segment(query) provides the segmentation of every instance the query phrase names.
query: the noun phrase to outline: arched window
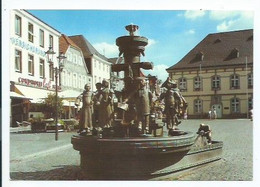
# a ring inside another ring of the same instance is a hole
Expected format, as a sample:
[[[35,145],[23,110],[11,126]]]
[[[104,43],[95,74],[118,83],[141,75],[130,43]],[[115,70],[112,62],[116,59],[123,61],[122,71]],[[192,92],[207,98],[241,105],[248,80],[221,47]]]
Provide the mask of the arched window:
[[[239,75],[235,74],[234,74],[230,76],[230,88],[233,89],[239,89],[240,86],[239,81]]]
[[[195,100],[194,101],[194,112],[197,113],[202,113],[203,112],[202,107],[202,100],[198,99],[197,99]]]
[[[232,98],[231,101],[231,112],[234,113],[239,113],[240,109],[240,102],[238,98]]]

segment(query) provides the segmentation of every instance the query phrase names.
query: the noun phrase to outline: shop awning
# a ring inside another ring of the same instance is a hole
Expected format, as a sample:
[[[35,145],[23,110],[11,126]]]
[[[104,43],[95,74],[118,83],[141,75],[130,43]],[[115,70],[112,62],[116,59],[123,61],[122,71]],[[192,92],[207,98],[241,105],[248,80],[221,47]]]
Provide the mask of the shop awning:
[[[73,90],[65,90],[63,91],[58,93],[59,97],[64,98],[64,99],[67,98],[76,99],[82,92],[77,91]]]
[[[42,102],[42,99],[47,98],[48,94],[51,93],[56,93],[53,91],[46,90],[30,87],[28,87],[20,85],[15,85],[15,87],[17,87],[24,97],[25,96],[27,98],[31,99],[32,104],[33,103],[37,103]]]
[[[15,92],[10,92],[10,97],[12,98],[25,99],[30,99],[32,98],[28,98],[23,95],[20,94]]]

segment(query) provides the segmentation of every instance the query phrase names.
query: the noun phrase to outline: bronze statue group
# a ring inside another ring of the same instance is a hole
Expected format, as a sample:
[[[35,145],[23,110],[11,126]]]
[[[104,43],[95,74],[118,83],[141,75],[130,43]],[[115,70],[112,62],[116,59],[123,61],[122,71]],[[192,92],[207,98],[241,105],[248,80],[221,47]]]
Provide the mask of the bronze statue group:
[[[187,109],[188,105],[177,86],[177,83],[169,78],[160,86],[166,89],[163,93],[157,94],[152,93],[146,86],[146,81],[144,77],[138,77],[135,81],[137,82],[135,89],[124,89],[119,94],[115,94],[113,90],[109,89],[109,82],[106,80],[96,84],[96,90],[94,93],[89,89],[91,88],[89,84],[85,84],[85,89],[81,95],[77,97],[75,104],[78,107],[82,101],[82,107],[80,111],[80,118],[79,125],[80,123],[79,135],[92,135],[98,131],[107,131],[112,129],[116,130],[115,126],[131,128],[131,127],[135,127],[136,131],[135,135],[149,135],[156,126],[156,116],[161,116],[158,114],[162,113],[165,118],[164,122],[166,123],[169,135],[173,135],[178,130],[178,126],[181,122],[178,117],[187,115]],[[113,102],[116,96],[118,102]],[[124,86],[131,86],[130,84]],[[158,105],[164,107],[158,107]]]

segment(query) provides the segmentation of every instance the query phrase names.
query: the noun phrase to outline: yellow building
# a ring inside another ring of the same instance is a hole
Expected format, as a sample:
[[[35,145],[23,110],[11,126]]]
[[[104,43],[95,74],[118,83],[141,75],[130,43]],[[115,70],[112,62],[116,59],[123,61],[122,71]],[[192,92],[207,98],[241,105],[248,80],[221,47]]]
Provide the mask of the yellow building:
[[[245,30],[210,34],[207,36],[176,64],[167,69],[170,77],[178,82],[178,86],[182,94],[186,99],[188,103],[188,116],[191,118],[195,118],[208,117],[209,111],[216,111],[217,115],[217,118],[233,118],[248,117],[249,110],[253,107],[253,29],[249,30]]]

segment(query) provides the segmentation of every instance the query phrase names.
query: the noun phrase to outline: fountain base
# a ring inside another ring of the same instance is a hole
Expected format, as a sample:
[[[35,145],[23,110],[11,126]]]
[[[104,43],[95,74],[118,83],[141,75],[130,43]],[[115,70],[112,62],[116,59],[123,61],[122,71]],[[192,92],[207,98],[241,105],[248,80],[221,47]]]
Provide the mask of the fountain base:
[[[223,143],[215,141],[210,145],[203,145],[197,137],[196,139],[194,134],[190,132],[185,132],[187,133],[178,136],[158,137],[153,137],[123,138],[99,138],[95,136],[73,136],[71,140],[74,149],[79,151],[81,159],[80,162],[83,178],[87,180],[145,180],[193,167],[214,161],[219,160],[221,157]]]

